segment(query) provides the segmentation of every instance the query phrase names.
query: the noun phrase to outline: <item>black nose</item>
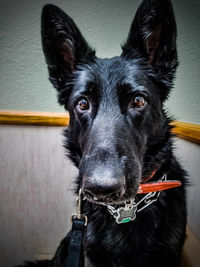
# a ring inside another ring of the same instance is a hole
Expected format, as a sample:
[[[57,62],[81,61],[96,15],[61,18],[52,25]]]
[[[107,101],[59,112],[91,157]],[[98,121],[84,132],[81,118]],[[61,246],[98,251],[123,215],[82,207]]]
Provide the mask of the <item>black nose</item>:
[[[94,168],[93,172],[88,176],[86,175],[83,176],[83,191],[86,196],[87,197],[95,201],[113,201],[118,198],[123,196],[125,192],[125,178],[122,172],[123,171],[116,170],[103,166],[97,168]]]

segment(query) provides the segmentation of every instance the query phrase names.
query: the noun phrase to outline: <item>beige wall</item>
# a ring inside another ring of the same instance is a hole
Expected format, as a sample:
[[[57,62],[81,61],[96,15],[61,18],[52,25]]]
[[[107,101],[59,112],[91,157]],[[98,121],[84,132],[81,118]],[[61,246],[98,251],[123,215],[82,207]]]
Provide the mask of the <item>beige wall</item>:
[[[61,128],[52,127],[12,126],[0,126],[0,232],[0,266],[5,267],[10,267],[21,262],[25,259],[33,259],[39,254],[52,254],[65,234],[70,229],[70,217],[72,213],[74,204],[73,192],[73,180],[76,175],[76,170],[64,155],[64,150],[62,146],[62,141]]]
[[[189,178],[188,181],[189,183],[187,192],[189,193],[187,195],[188,199],[188,222],[192,231],[196,234],[200,241],[200,146],[188,141],[181,139],[177,139],[175,143],[176,153],[177,157],[180,161],[186,170],[187,170]]]
[[[187,232],[187,237],[184,250],[184,261],[185,265],[183,267],[200,267],[200,192],[200,146],[188,141],[181,139],[177,138],[175,142],[175,148],[177,157],[181,162],[185,169],[188,173],[189,180],[189,184],[187,192],[188,206],[188,222],[189,228]]]
[[[1,232],[0,237],[0,266],[5,267],[10,267],[21,262],[25,259],[33,259],[41,254],[53,254],[61,239],[63,238],[70,227],[70,217],[74,209],[75,200],[72,193],[74,185],[73,182],[77,172],[75,168],[64,155],[64,150],[62,146],[62,128],[58,127],[26,126],[18,126],[0,125],[0,228]],[[185,168],[189,171],[191,184],[189,191],[189,223],[192,231],[200,238],[199,224],[200,226],[200,208],[199,204],[200,200],[200,178],[199,180],[200,166],[199,162],[200,154],[200,148],[192,143],[182,140],[177,140],[176,144],[178,156],[184,164]],[[200,262],[200,255],[196,250],[199,243],[190,238],[187,249],[187,259],[191,259]],[[191,267],[198,267],[197,263]],[[192,256],[194,252],[194,259]]]

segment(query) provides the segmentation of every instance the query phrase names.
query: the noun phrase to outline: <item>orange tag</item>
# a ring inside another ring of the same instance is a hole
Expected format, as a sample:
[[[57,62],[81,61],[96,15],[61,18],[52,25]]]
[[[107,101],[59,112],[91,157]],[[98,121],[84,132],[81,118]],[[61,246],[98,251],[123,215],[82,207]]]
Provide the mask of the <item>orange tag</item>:
[[[143,194],[153,192],[161,191],[172,188],[181,186],[181,182],[179,181],[172,181],[168,180],[168,181],[157,182],[149,183],[142,184],[140,185],[137,193],[139,194]]]

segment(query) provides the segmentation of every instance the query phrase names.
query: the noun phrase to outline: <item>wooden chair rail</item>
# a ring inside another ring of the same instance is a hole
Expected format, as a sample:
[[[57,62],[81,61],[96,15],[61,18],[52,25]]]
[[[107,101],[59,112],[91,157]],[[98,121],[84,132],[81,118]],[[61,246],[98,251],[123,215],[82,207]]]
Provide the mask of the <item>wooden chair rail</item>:
[[[67,126],[69,123],[69,115],[66,113],[43,112],[20,111],[14,111],[0,110],[0,124],[8,124],[29,125],[33,125],[54,126]]]

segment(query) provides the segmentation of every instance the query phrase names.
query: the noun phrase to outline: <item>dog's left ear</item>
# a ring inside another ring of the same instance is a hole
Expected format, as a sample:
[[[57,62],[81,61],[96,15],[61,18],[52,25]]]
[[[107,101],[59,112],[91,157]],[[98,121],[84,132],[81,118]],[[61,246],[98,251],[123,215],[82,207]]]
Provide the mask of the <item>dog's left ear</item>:
[[[177,35],[176,24],[172,4],[170,0],[143,0],[143,1],[137,11],[134,19],[129,33],[128,38],[125,44],[122,48],[123,49],[122,56],[128,58],[138,57],[142,57],[146,59],[147,63],[158,73],[163,74],[161,73],[167,74],[169,79],[172,80],[177,66],[176,36]]]
[[[95,58],[95,52],[89,46],[74,22],[66,13],[56,6],[48,4],[44,6],[42,13],[41,21],[41,25],[42,43],[44,53],[48,67],[50,80],[54,86],[58,91],[61,91],[72,75],[74,71],[79,64],[87,62]]]

